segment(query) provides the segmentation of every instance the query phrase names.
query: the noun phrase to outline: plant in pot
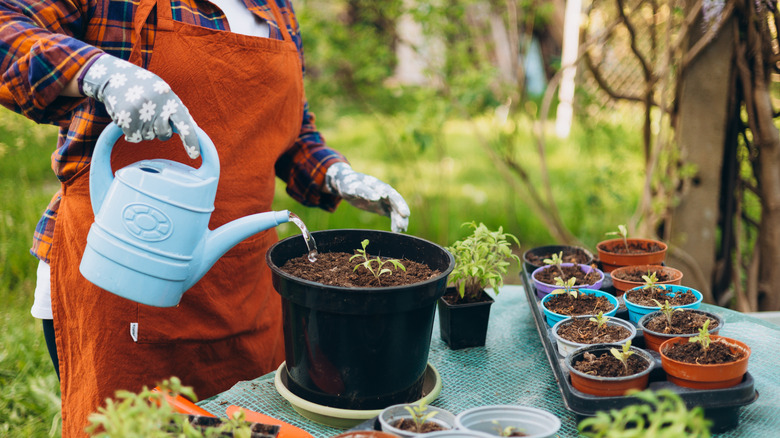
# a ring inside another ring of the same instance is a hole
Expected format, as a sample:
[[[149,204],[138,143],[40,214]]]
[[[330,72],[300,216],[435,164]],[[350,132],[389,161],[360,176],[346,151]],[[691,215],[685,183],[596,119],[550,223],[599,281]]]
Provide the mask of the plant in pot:
[[[592,289],[596,290],[600,288],[604,280],[604,276],[603,272],[595,267],[595,265],[584,265],[569,263],[564,263],[561,254],[553,254],[550,259],[545,259],[546,266],[538,268],[531,275],[538,298],[542,298],[557,288],[555,281],[559,276],[563,281],[567,281],[571,278],[575,279],[572,288],[579,289]]]
[[[525,272],[529,275],[535,270],[546,265],[545,260],[552,258],[554,254],[558,254],[564,263],[574,263],[582,265],[590,265],[594,259],[593,254],[588,250],[582,247],[566,245],[547,245],[529,249],[523,253],[523,267]]]
[[[516,405],[488,405],[467,409],[456,416],[456,425],[458,429],[478,433],[482,436],[520,436],[537,438],[555,437],[561,426],[560,418],[545,410],[531,407]]]
[[[626,225],[619,225],[618,230],[606,233],[608,235],[617,235],[621,237],[602,241],[597,244],[597,249],[598,257],[604,272],[610,273],[616,268],[622,266],[656,264],[660,264],[664,261],[667,249],[667,245],[659,240],[638,238],[629,238]]]
[[[598,290],[578,289],[573,289],[574,277],[565,282],[559,277],[555,283],[560,287],[544,297],[540,303],[548,325],[552,327],[558,322],[569,317],[581,315],[596,315],[600,312],[608,316],[614,316],[617,311],[619,304],[617,298],[606,292]]]
[[[658,352],[662,343],[671,338],[678,337],[694,337],[709,320],[709,334],[717,335],[719,330],[724,326],[724,321],[722,317],[714,313],[696,309],[673,308],[666,299],[665,304],[655,301],[660,307],[658,311],[649,313],[641,317],[638,322],[638,326],[643,332],[643,336],[646,348]]]
[[[611,277],[613,285],[620,295],[630,289],[644,285],[644,276],[655,275],[657,279],[656,284],[663,284],[680,285],[683,277],[682,272],[674,268],[660,265],[634,265],[618,267],[611,272]]]
[[[680,386],[699,389],[717,389],[730,387],[739,384],[747,370],[751,350],[749,346],[738,340],[709,334],[709,319],[700,330],[697,336],[686,338],[673,338],[666,341],[660,346],[661,363],[669,381]]]
[[[628,311],[630,321],[637,323],[642,316],[661,309],[659,303],[668,301],[673,308],[697,308],[700,306],[703,296],[699,291],[686,287],[678,285],[672,285],[656,284],[657,280],[656,275],[652,274],[643,276],[645,283],[643,286],[631,289],[624,294],[623,300]]]
[[[107,399],[106,404],[90,415],[86,433],[93,437],[107,438],[164,437],[178,436],[194,438],[202,437],[275,438],[281,428],[277,425],[269,425],[244,421],[244,414],[240,411],[231,418],[225,419],[195,415],[186,415],[177,413],[169,401],[181,395],[197,400],[191,387],[183,386],[178,378],[172,377],[157,384],[160,390],[150,390],[147,386],[137,393],[124,390],[117,391],[115,399]]]
[[[630,403],[619,409],[615,409],[608,411],[598,411],[595,416],[586,418],[579,422],[578,430],[585,438],[601,438],[613,436],[643,438],[657,437],[662,438],[709,438],[711,421],[705,417],[704,409],[699,406],[689,409],[679,395],[670,389],[661,389],[656,391],[648,390],[632,392],[628,395],[637,399],[637,403]]]
[[[596,316],[577,316],[561,320],[554,325],[552,329],[553,336],[556,341],[558,352],[561,356],[565,356],[577,349],[587,345],[609,343],[621,343],[633,339],[636,335],[636,328],[629,322],[619,318],[610,317],[601,312]]]
[[[415,403],[413,404],[401,404],[390,406],[382,410],[378,417],[382,431],[402,437],[411,437],[438,431],[455,429],[455,416],[450,412],[440,408],[422,403]]]
[[[615,344],[599,344],[587,346],[576,350],[566,357],[565,361],[573,387],[584,393],[599,396],[622,396],[631,390],[642,390],[648,386],[649,374],[653,367],[654,360],[650,354],[643,350],[632,346],[630,340],[621,345]]]
[[[310,251],[306,239],[294,235],[271,246],[266,255],[274,287],[281,297],[286,359],[277,372],[280,386],[309,404],[350,411],[379,410],[393,404],[414,402],[421,398],[427,368],[436,302],[445,292],[448,277],[454,266],[454,258],[445,248],[414,236],[382,231],[359,229],[338,229],[310,233],[318,251],[314,263],[307,256]],[[397,260],[405,269],[396,268],[391,259]],[[307,413],[291,402],[298,412]]]
[[[441,336],[451,349],[458,349],[485,345],[490,309],[494,300],[484,289],[491,288],[496,296],[512,261],[520,262],[520,258],[512,253],[510,239],[519,245],[517,238],[512,234],[504,233],[501,226],[495,231],[490,230],[483,224],[472,223],[465,224],[473,228],[473,232],[466,238],[455,242],[448,250],[453,254],[455,265],[449,277],[449,286],[446,292],[438,301],[439,320]]]

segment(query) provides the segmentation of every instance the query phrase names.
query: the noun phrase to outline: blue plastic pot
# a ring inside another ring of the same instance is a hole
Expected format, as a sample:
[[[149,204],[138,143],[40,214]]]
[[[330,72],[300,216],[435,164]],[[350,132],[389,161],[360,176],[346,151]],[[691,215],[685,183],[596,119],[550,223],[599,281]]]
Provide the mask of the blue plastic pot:
[[[545,304],[556,295],[552,294],[548,294],[541,300],[542,310],[549,326],[552,327],[559,321],[570,318],[570,316],[555,313],[548,310]],[[613,306],[613,309],[603,314],[607,316],[614,316],[618,309],[619,303],[616,297],[606,292],[600,290],[584,289],[579,289],[578,292],[588,295],[602,296],[607,298]]]
[[[531,276],[536,292],[537,298],[542,298],[554,290],[561,289],[561,287],[553,284],[544,283],[536,279],[536,274],[546,269],[557,269],[552,266],[545,266],[534,270]],[[596,290],[601,288],[605,276],[601,270],[597,269],[596,270],[599,276],[598,280],[594,284],[574,286],[571,288],[580,290],[585,289],[592,289]],[[581,264],[579,266],[582,271],[589,274],[594,268],[589,265]],[[573,263],[562,263],[562,266],[566,267],[573,266]]]
[[[629,313],[629,319],[631,322],[638,323],[640,318],[649,313],[660,310],[660,306],[644,306],[633,303],[629,300],[628,295],[631,291],[640,289],[643,287],[637,287],[627,291],[623,296],[623,300]],[[656,287],[662,288],[668,290],[667,295],[672,297],[679,293],[690,290],[696,297],[696,301],[690,304],[679,306],[671,306],[675,308],[687,308],[698,309],[704,296],[698,291],[689,287],[678,285],[656,285]]]

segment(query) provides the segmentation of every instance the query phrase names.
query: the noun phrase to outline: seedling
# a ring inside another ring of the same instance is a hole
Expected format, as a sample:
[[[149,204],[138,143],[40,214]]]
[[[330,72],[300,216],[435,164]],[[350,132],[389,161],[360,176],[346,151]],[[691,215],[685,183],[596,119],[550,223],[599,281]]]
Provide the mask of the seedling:
[[[422,428],[425,423],[438,413],[435,411],[428,411],[428,406],[424,403],[421,402],[417,404],[404,406],[405,410],[409,412],[412,418],[415,427],[415,431],[419,433],[422,432]]]
[[[654,302],[659,306],[660,310],[666,319],[667,325],[671,330],[672,324],[672,318],[675,311],[680,311],[683,309],[672,307],[667,299],[663,305],[658,300],[653,299]]]
[[[552,254],[551,258],[542,260],[546,265],[555,266],[558,270],[562,277],[564,274],[562,270],[562,265],[563,261],[562,259],[563,251],[561,251],[557,254]]]
[[[524,429],[513,426],[502,427],[499,421],[493,420],[492,422],[495,426],[495,428],[497,435],[503,437],[520,436],[524,435]]]
[[[603,311],[599,311],[599,313],[596,317],[592,317],[588,320],[597,323],[597,331],[600,331],[605,324],[610,320],[609,316],[604,316]]]
[[[447,249],[454,256],[455,266],[449,277],[449,284],[456,286],[460,297],[468,302],[477,299],[484,288],[492,288],[495,294],[499,294],[499,287],[503,285],[503,275],[507,274],[512,259],[520,265],[522,260],[512,252],[510,240],[515,242],[519,247],[519,241],[514,235],[503,232],[503,228],[499,227],[497,231],[491,231],[481,222],[478,226],[474,221],[462,225],[473,227],[473,233],[465,239],[457,241]]]
[[[577,298],[579,294],[577,290],[573,288],[576,281],[576,277],[570,277],[568,280],[564,281],[559,277],[555,277],[555,285],[563,287],[562,289],[557,289],[552,291],[551,294],[566,294],[570,295],[574,298]]]
[[[636,352],[630,350],[631,342],[629,338],[622,347],[622,351],[615,348],[610,349],[611,354],[619,360],[623,365],[625,370],[625,374],[628,375],[628,358]]]
[[[645,282],[643,286],[642,287],[643,290],[650,289],[654,288],[658,280],[656,273],[657,272],[653,272],[648,275],[643,275],[642,278]]]
[[[362,249],[356,250],[356,254],[349,258],[350,263],[354,258],[361,258],[365,260],[354,267],[353,271],[357,271],[361,265],[365,268],[376,278],[378,283],[381,284],[380,277],[385,274],[392,275],[392,270],[384,266],[391,264],[396,270],[400,269],[406,271],[405,267],[398,259],[384,259],[384,260],[377,256],[376,258],[369,258],[366,249],[369,243],[368,239],[361,241]]]
[[[627,240],[628,240],[627,235],[628,235],[626,226],[621,224],[622,225],[618,225],[618,231],[607,232],[606,235],[616,235],[622,237],[626,250],[629,250],[629,248]]]
[[[695,336],[689,338],[689,342],[696,342],[700,344],[706,354],[709,348],[712,341],[709,332],[709,327],[710,319],[708,319],[699,330],[699,334]]]

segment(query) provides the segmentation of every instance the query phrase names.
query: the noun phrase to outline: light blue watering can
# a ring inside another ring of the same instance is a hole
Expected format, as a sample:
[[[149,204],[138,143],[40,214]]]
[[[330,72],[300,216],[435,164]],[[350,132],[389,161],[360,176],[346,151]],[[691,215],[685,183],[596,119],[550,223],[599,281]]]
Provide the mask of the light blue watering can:
[[[79,269],[86,279],[101,288],[128,299],[151,306],[170,307],[178,304],[184,292],[196,283],[224,253],[249,236],[289,221],[289,211],[274,211],[255,214],[232,221],[214,230],[208,230],[219,178],[219,160],[216,148],[205,132],[199,129],[197,133],[202,157],[202,166],[196,169],[172,160],[156,159],[139,161],[112,173],[110,162],[112,147],[124,132],[112,122],[102,132],[95,146],[90,169],[90,196],[95,219],[88,234],[86,247]]]

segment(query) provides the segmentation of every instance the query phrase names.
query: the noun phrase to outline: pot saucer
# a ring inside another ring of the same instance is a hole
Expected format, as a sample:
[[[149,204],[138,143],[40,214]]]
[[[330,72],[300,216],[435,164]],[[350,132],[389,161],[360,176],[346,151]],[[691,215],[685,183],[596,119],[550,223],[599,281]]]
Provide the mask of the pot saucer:
[[[275,373],[274,384],[279,394],[291,404],[294,410],[309,420],[328,426],[336,428],[350,428],[378,415],[383,409],[371,410],[353,410],[337,408],[321,405],[308,401],[292,393],[287,387],[281,376],[285,371],[286,362],[283,362]],[[434,366],[428,363],[423,378],[423,397],[414,403],[421,402],[428,404],[437,398],[441,391],[442,386],[441,377]]]

